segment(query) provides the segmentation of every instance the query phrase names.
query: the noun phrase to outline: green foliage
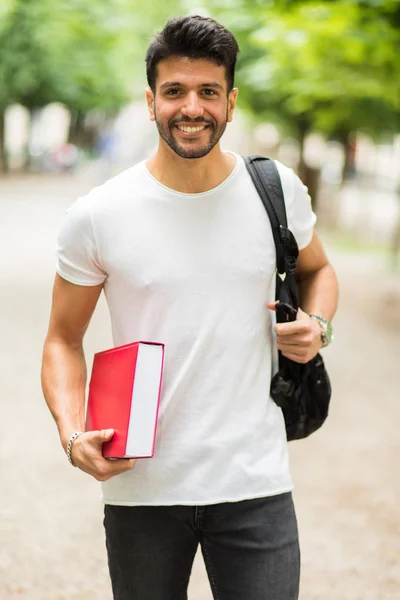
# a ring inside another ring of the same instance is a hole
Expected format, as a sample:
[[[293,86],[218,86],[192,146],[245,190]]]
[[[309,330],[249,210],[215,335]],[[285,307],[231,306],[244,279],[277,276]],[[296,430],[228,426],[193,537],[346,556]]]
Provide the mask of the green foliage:
[[[87,113],[95,111],[99,117],[98,122],[116,114],[131,98],[143,94],[145,79],[144,59],[146,48],[154,31],[162,27],[168,17],[183,13],[179,0],[143,2],[132,0],[0,0],[0,167],[7,171],[7,158],[4,143],[5,110],[13,103],[20,103],[31,110],[42,107],[50,102],[57,101],[65,104],[72,114],[71,133],[75,141],[90,144],[94,140],[93,129],[87,137],[83,127]]]
[[[351,130],[362,129],[374,135],[399,130],[400,94],[400,0],[203,0],[195,3],[191,0],[152,0],[146,3],[139,0],[2,0],[0,4],[0,113],[12,102],[20,102],[33,109],[54,100],[63,102],[74,112],[82,115],[94,110],[110,115],[116,113],[127,100],[143,94],[145,79],[144,55],[152,34],[161,29],[168,17],[189,12],[200,12],[216,17],[235,33],[241,48],[237,74],[241,105],[247,107],[257,118],[272,119],[293,133],[302,135],[312,128],[342,138]]]
[[[241,88],[240,97],[254,114],[283,123],[297,134],[314,128],[332,136],[359,128],[376,135],[399,130],[400,96],[400,5],[399,0],[378,0],[372,1],[338,0],[334,2],[308,1],[272,2],[242,0],[238,14],[247,14],[243,27],[220,2],[211,2],[213,15],[234,31],[238,38],[241,48],[237,80]]]
[[[48,14],[48,43],[52,50],[52,71],[58,91],[58,99],[70,108],[84,113],[96,109],[112,113],[118,109],[129,97],[128,87],[121,76],[118,66],[118,30],[112,17],[115,2],[110,1],[106,3],[96,0],[85,2],[74,0],[64,1],[53,2],[51,16]]]
[[[51,101],[61,101],[73,110],[85,113],[95,109],[110,114],[114,113],[137,92],[138,81],[144,82],[144,58],[145,50],[157,25],[161,27],[169,16],[180,13],[180,4],[177,0],[167,3],[157,0],[147,3],[134,0],[44,0],[3,0],[0,10],[0,107],[4,108],[14,102],[20,102],[30,108],[42,106]]]
[[[21,102],[28,107],[40,106],[52,100],[56,94],[50,74],[49,59],[47,51],[41,40],[43,9],[45,3],[36,3],[32,0],[24,0],[24,2],[10,2],[2,7],[3,13],[0,32],[0,105],[3,109],[13,102]],[[32,28],[33,23],[38,25]]]

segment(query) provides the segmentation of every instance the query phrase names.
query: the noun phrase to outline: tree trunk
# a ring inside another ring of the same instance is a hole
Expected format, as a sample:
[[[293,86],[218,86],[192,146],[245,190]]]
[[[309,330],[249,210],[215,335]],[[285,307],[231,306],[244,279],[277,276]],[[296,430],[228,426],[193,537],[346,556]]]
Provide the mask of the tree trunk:
[[[391,248],[393,264],[396,268],[398,264],[400,256],[400,204],[399,205],[399,210],[398,214],[397,219],[393,233],[391,243]],[[397,194],[399,202],[400,202],[400,186],[397,190]]]
[[[320,177],[320,169],[308,166],[304,159],[304,149],[306,137],[309,131],[309,127],[304,123],[300,123],[299,130],[299,135],[298,139],[300,147],[300,152],[298,169],[298,173],[301,180],[308,189],[308,192],[311,198],[313,209],[316,213],[318,204],[318,192]]]
[[[33,167],[35,167],[33,158],[31,154],[32,131],[35,118],[35,115],[39,110],[34,108],[30,106],[26,107],[29,113],[29,126],[28,139],[24,149],[24,156],[23,161],[21,165],[21,169],[24,173],[28,171]]]
[[[81,132],[83,127],[84,116],[82,112],[78,111],[71,110],[71,118],[68,137],[68,142],[73,144],[80,145],[81,136]]]
[[[5,145],[5,109],[1,108],[0,111],[0,172],[7,174],[9,170],[7,153]]]
[[[342,176],[342,181],[348,180],[354,177],[356,173],[355,159],[356,155],[356,134],[352,132],[348,132],[341,140],[344,148],[344,162]]]
[[[298,143],[299,141],[299,153],[300,151],[298,168],[299,176],[302,180],[306,174],[306,166],[304,158],[304,154],[305,140],[307,133],[307,127],[300,125],[299,130]]]
[[[85,125],[85,113],[81,111],[75,111],[71,110],[71,120],[68,138],[68,142],[82,148],[94,149],[96,142],[97,132],[95,128],[91,127],[90,128]]]
[[[342,183],[355,176],[356,169],[355,165],[356,149],[356,133],[352,132],[347,129],[340,129],[333,132],[330,139],[338,142],[342,145],[344,153],[344,160],[342,170]]]

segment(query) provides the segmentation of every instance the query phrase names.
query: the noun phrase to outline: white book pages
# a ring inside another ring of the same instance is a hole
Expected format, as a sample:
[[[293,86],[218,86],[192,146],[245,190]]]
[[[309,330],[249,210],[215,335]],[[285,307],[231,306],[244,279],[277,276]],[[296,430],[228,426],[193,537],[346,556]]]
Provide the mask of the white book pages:
[[[126,450],[126,457],[152,457],[158,407],[159,390],[162,368],[162,346],[142,343],[139,344],[133,389],[132,394],[132,400]]]

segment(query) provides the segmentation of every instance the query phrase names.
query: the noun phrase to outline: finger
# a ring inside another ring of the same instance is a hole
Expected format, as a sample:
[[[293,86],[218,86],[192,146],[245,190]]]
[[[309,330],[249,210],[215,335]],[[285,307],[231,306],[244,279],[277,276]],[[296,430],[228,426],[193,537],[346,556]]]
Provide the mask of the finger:
[[[285,354],[285,355],[288,353],[300,355],[306,354],[307,350],[307,348],[300,347],[295,345],[290,345],[278,344],[277,346],[278,350]]]
[[[309,322],[304,320],[298,320],[285,323],[277,323],[274,327],[274,331],[280,336],[286,336],[296,334],[304,334],[308,333],[311,329]]]
[[[88,432],[86,437],[87,441],[96,446],[101,447],[103,443],[111,440],[114,434],[114,429],[107,429],[103,430],[96,431],[98,430]]]
[[[278,349],[284,356],[288,356],[289,354],[298,356],[302,356],[307,353],[305,352],[307,351],[294,347],[289,347],[285,346],[279,347],[278,345]]]
[[[102,450],[103,444],[111,439],[114,434],[114,429],[109,429],[107,430],[98,430],[86,432],[78,437],[77,441],[80,440],[79,448],[80,450],[80,460],[84,462],[87,468],[91,465],[98,465],[102,468],[107,465],[107,461],[102,457]]]
[[[276,305],[277,301],[273,302],[271,302],[267,303],[267,308],[274,311],[275,313],[276,311]]]
[[[297,319],[300,320],[310,320],[310,318],[309,314],[305,312],[300,308],[298,308],[297,313]]]
[[[290,336],[277,336],[277,344],[278,348],[282,347],[295,350],[296,348],[300,349],[307,348],[311,346],[314,340],[313,335],[302,336],[304,335],[294,335]]]

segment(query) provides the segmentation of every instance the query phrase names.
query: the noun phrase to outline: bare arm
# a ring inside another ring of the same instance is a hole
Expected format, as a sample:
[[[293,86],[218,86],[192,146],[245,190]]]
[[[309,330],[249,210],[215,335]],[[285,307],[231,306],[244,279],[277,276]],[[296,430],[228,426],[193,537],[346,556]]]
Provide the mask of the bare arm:
[[[102,289],[102,285],[90,287],[78,286],[64,280],[56,274],[53,291],[53,299],[49,327],[44,346],[42,369],[42,385],[46,401],[58,427],[62,444],[65,450],[71,432],[84,430],[84,419],[86,367],[82,344],[83,338],[96,305]]]
[[[49,327],[44,346],[42,368],[42,387],[47,404],[57,424],[62,445],[65,451],[70,436],[76,431],[85,431],[85,400],[86,366],[83,349],[83,339],[102,289],[102,285],[92,286],[79,286],[68,282],[56,275],[53,291],[53,299]],[[132,466],[133,460],[108,461],[101,456],[102,443],[112,438],[112,431],[88,432],[78,437],[73,444],[73,461],[83,470],[93,475],[96,479],[103,480]]]
[[[337,310],[338,296],[338,286],[335,273],[328,260],[318,236],[315,232],[311,243],[304,249],[300,251],[297,263],[297,276],[300,294],[300,302],[301,308],[298,312],[297,320],[293,322],[276,324],[275,329],[277,336],[277,345],[282,354],[294,361],[301,363],[307,362],[315,356],[322,346],[320,325],[314,320],[310,318],[308,314],[316,314],[330,321]],[[273,310],[275,305],[272,303],[267,306]]]
[[[311,243],[305,248],[299,252],[299,256],[297,262],[297,276],[300,295],[300,303],[302,310],[309,314],[317,314],[330,321],[333,317],[336,311],[338,302],[338,285],[336,276],[333,268],[329,262],[319,238],[315,232]]]

